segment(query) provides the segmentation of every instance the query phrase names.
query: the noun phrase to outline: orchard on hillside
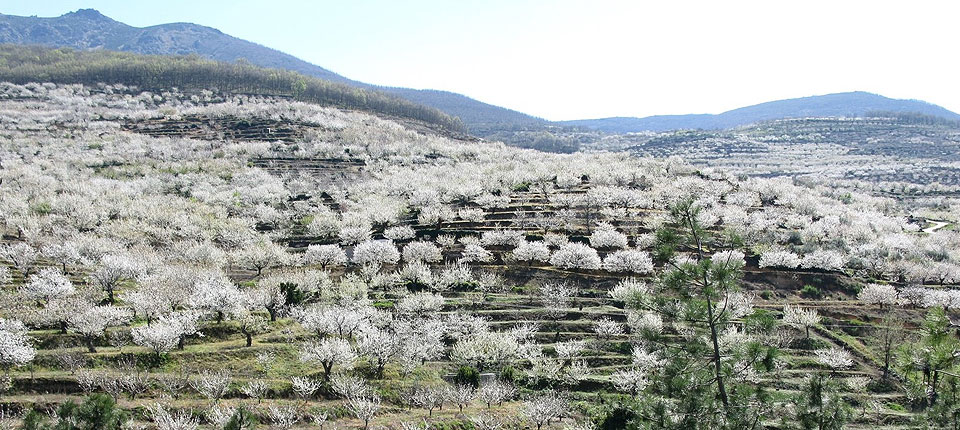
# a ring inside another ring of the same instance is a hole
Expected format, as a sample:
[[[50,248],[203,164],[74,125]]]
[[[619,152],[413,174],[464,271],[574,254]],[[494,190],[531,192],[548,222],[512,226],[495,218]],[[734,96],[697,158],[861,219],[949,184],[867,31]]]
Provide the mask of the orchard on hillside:
[[[923,233],[907,204],[886,197],[781,178],[736,176],[670,159],[657,160],[612,153],[549,154],[445,137],[404,121],[277,98],[204,91],[148,91],[120,85],[0,84],[5,143],[0,148],[0,260],[0,354],[5,394],[20,412],[11,421],[65,426],[89,408],[109,412],[120,424],[168,429],[249,428],[255,421],[279,428],[335,426],[353,428],[444,426],[487,428],[811,428],[816,423],[911,426],[918,423],[949,423],[953,416],[960,351],[949,323],[960,309],[960,236],[950,228]],[[297,131],[292,139],[275,124]]]

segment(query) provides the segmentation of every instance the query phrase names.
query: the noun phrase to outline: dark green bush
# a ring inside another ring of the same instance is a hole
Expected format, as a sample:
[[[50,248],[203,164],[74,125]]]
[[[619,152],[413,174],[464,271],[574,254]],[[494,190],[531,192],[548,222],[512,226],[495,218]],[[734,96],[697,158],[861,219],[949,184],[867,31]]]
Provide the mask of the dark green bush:
[[[530,182],[523,182],[516,185],[512,188],[512,191],[517,192],[525,192],[529,191],[531,184]]]
[[[515,368],[511,366],[504,366],[499,373],[499,378],[503,381],[512,383],[517,381],[518,376]]]
[[[294,306],[300,304],[304,302],[306,298],[306,294],[299,288],[297,284],[293,283],[283,282],[279,286],[284,295],[286,300],[286,304],[290,306]]]
[[[71,401],[62,404],[57,411],[57,423],[50,423],[44,414],[35,410],[30,411],[25,417],[21,428],[25,430],[120,430],[125,422],[129,420],[129,415],[117,406],[113,398],[104,394],[91,394],[80,406]]]
[[[791,343],[791,347],[796,349],[805,350],[815,350],[820,349],[828,345],[823,340],[811,338],[799,338],[801,339],[796,339]]]
[[[631,428],[636,428],[635,420],[637,416],[633,409],[623,404],[618,404],[607,410],[597,418],[596,422],[598,430],[621,430]]]
[[[804,285],[800,292],[800,295],[805,298],[815,299],[819,299],[823,297],[822,291],[818,288],[811,285]]]
[[[225,430],[252,430],[256,428],[259,423],[255,415],[249,411],[243,406],[239,406],[233,415],[223,428]]]
[[[480,374],[478,370],[470,366],[461,366],[458,370],[457,374],[455,378],[455,382],[460,385],[469,385],[475,387],[479,387],[480,378]]]
[[[677,232],[671,229],[665,228],[656,230],[653,256],[655,261],[659,263],[665,263],[669,261],[677,251],[677,249],[681,241],[681,238]]]

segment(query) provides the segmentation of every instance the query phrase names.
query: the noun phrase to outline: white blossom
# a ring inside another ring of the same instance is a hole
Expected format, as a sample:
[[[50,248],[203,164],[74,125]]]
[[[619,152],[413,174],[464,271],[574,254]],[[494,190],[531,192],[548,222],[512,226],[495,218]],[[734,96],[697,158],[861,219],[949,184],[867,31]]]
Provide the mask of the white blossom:
[[[818,362],[827,367],[834,370],[840,370],[852,367],[854,363],[852,355],[846,350],[841,347],[833,346],[832,347],[821,349],[815,351],[816,357]]]
[[[364,428],[369,427],[369,421],[381,410],[381,398],[377,395],[369,395],[367,396],[348,399],[347,408],[355,417],[364,422]]]
[[[601,264],[601,260],[596,250],[586,245],[572,242],[560,247],[560,249],[553,254],[550,260],[551,265],[561,268],[568,269],[579,269],[596,270],[600,268]]]
[[[134,343],[152,350],[158,355],[164,354],[174,349],[177,345],[182,335],[182,326],[176,321],[162,318],[149,325],[138,326],[131,329],[131,335]]]
[[[322,366],[326,377],[329,378],[334,366],[338,366],[344,369],[352,368],[354,363],[357,358],[357,354],[351,345],[344,339],[325,339],[318,341],[304,344],[300,353],[300,360],[306,362],[316,362]]]
[[[487,250],[478,244],[469,244],[465,246],[461,256],[460,261],[467,263],[472,262],[478,262],[487,263],[492,261],[494,257],[491,252]]]
[[[20,292],[33,300],[41,301],[46,304],[55,297],[66,296],[72,295],[76,290],[69,278],[62,273],[59,269],[51,268],[44,268],[29,277],[29,281],[21,287]]]
[[[650,256],[647,252],[638,250],[626,249],[628,250],[620,250],[610,253],[603,261],[603,268],[608,271],[621,273],[623,272],[639,274],[645,274],[652,273],[654,269],[654,265]]]
[[[719,266],[731,270],[741,270],[745,265],[745,254],[738,250],[725,250],[714,253],[711,257],[711,261],[714,266]]]
[[[591,247],[601,249],[624,248],[628,245],[628,239],[626,235],[617,231],[613,226],[607,223],[601,223],[593,232],[589,238]]]
[[[662,317],[655,313],[648,311],[633,311],[627,313],[627,324],[630,328],[631,332],[635,334],[643,334],[658,335],[662,333],[664,325]]]
[[[817,250],[805,255],[804,255],[801,261],[801,267],[811,269],[817,269],[829,271],[837,271],[842,269],[844,265],[844,256],[838,252],[829,250]]]
[[[520,242],[512,252],[513,258],[518,261],[525,262],[548,262],[550,258],[550,249],[546,242],[536,241],[529,242],[525,240]]]
[[[384,232],[384,237],[394,241],[411,239],[416,236],[416,231],[410,226],[405,225],[403,226],[396,226],[388,228]]]
[[[609,339],[616,336],[622,335],[624,332],[623,326],[621,323],[614,321],[607,317],[603,317],[593,322],[593,329],[599,339]]]
[[[386,264],[391,265],[396,264],[400,258],[400,254],[393,242],[388,240],[367,240],[357,245],[354,249],[353,258],[353,262],[359,265],[364,266],[369,265],[378,266]]]
[[[414,315],[426,315],[440,311],[446,301],[442,295],[423,292],[409,295],[401,299],[394,308],[398,311],[396,312]]]
[[[309,245],[304,255],[304,263],[320,265],[323,268],[344,266],[347,262],[347,258],[346,254],[339,245],[332,244],[326,245]]]
[[[801,263],[800,257],[793,253],[782,249],[772,249],[762,253],[759,262],[759,267],[763,268],[768,267],[781,267],[789,269],[793,269],[799,267]]]
[[[875,304],[880,305],[881,309],[885,305],[893,305],[898,303],[899,299],[896,289],[891,285],[870,283],[863,287],[857,296],[860,301],[869,304]]]
[[[490,230],[484,231],[481,235],[480,243],[485,246],[517,246],[524,238],[524,233],[519,230],[499,230]]]
[[[612,299],[628,304],[640,302],[651,293],[649,286],[643,282],[635,278],[626,278],[622,280],[612,289],[608,293]]]
[[[789,305],[785,305],[783,309],[783,323],[805,331],[808,338],[810,328],[820,323],[821,319],[819,315],[815,309],[802,309],[799,305],[793,306]]]
[[[8,369],[11,367],[24,365],[32,361],[36,355],[36,351],[31,344],[31,339],[27,334],[28,330],[21,321],[0,318],[0,367]]]
[[[609,378],[617,390],[631,394],[636,395],[643,391],[651,382],[644,371],[634,368],[619,370],[613,373]]]
[[[433,263],[438,262],[442,259],[442,254],[439,248],[431,242],[423,241],[414,241],[405,245],[403,249],[403,260],[408,263],[419,262]]]

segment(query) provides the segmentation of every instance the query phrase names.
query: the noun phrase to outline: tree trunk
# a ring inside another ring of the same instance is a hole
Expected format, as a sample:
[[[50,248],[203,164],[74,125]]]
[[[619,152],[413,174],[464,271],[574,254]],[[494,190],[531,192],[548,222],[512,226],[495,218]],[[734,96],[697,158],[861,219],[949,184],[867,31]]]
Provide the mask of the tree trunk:
[[[885,349],[884,358],[884,363],[882,376],[882,380],[885,381],[888,379],[889,374],[889,370],[891,358],[891,351],[889,347]]]
[[[252,345],[252,333],[250,332],[244,332],[244,333],[246,337],[246,347],[251,347]]]
[[[929,406],[933,406],[936,402],[938,397],[937,388],[939,377],[939,372],[934,371],[932,377],[931,387],[930,392],[928,399],[929,403]]]
[[[715,370],[718,392],[725,410],[729,410],[729,404],[722,373],[721,362],[720,349],[718,341],[718,335],[714,318],[712,300],[708,297],[707,302],[708,317],[711,335],[711,339],[713,346],[713,359]]]
[[[324,377],[326,381],[329,381],[331,372],[332,371],[333,363],[321,363],[324,370]]]

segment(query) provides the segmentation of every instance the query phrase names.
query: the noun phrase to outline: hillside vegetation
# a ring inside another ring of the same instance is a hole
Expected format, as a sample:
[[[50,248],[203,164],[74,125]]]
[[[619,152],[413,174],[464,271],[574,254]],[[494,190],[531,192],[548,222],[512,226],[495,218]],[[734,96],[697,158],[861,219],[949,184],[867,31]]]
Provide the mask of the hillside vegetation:
[[[490,130],[510,130],[519,127],[543,127],[547,122],[529,115],[484,103],[452,92],[379,86],[355,81],[285,53],[225,34],[216,29],[189,23],[170,23],[141,28],[130,26],[107,17],[93,9],[82,9],[61,16],[50,18],[26,17],[0,14],[0,43],[68,47],[81,50],[100,49],[152,55],[186,55],[193,54],[209,59],[229,63],[244,59],[257,66],[288,70],[369,91],[383,91],[413,102],[438,109],[451,116],[460,118],[471,133],[483,137],[491,136]],[[331,35],[333,44],[338,35]]]
[[[960,346],[950,320],[957,317],[960,276],[960,238],[951,223],[928,223],[898,201],[847,189],[699,169],[678,159],[655,160],[622,154],[553,154],[453,139],[364,113],[279,98],[218,91],[145,90],[127,85],[0,84],[0,219],[4,231],[0,251],[0,364],[5,369],[0,421],[7,427],[209,429],[265,427],[278,428],[673,429],[950,428],[956,415]]]
[[[805,182],[840,188],[851,188],[879,196],[890,196],[946,209],[944,198],[960,196],[960,150],[960,127],[957,122],[924,115],[883,112],[874,112],[869,116],[858,118],[811,118],[770,121],[727,130],[674,131],[659,133],[639,133],[605,136],[582,146],[587,150],[629,151],[639,156],[679,157],[695,165],[720,169],[733,174],[761,177],[792,177]],[[946,211],[942,216],[955,216]]]
[[[131,85],[146,90],[158,91],[167,88],[191,89],[198,90],[210,88],[232,93],[283,96],[297,100],[419,120],[455,132],[463,130],[463,126],[459,119],[451,117],[435,109],[420,105],[380,92],[353,87],[284,70],[258,67],[246,62],[227,63],[208,60],[195,56],[149,56],[107,51],[83,51],[12,45],[0,45],[0,80],[18,83],[25,83],[38,80],[64,84],[82,84],[93,85],[100,83]]]

